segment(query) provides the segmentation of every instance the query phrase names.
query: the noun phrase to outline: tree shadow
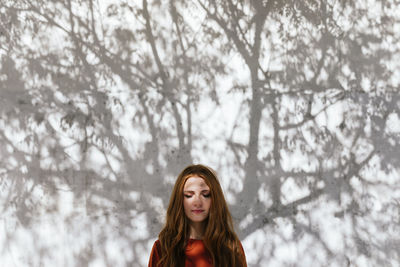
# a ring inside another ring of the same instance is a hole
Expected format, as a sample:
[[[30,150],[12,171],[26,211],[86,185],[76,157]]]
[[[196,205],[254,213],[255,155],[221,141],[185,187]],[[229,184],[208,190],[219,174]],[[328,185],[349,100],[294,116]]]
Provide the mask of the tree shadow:
[[[249,266],[346,265],[389,265],[398,261],[399,204],[397,200],[400,159],[399,148],[399,107],[400,103],[396,41],[398,37],[393,25],[399,23],[394,13],[388,11],[400,9],[396,3],[376,1],[367,8],[348,2],[232,1],[182,1],[103,4],[91,1],[66,1],[32,1],[0,3],[0,90],[1,202],[3,235],[0,258],[10,266],[68,265],[145,266],[152,244],[161,228],[172,185],[179,171],[192,162],[203,162],[217,169],[248,257]]]

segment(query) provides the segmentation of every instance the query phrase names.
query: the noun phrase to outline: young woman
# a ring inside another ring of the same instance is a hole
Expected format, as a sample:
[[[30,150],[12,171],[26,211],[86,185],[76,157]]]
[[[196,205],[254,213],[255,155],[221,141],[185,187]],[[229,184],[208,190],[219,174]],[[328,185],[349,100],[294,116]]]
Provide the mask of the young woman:
[[[210,266],[217,267],[247,267],[244,251],[240,242],[234,231],[233,226],[232,219],[221,188],[215,173],[213,170],[203,165],[190,165],[183,170],[178,177],[171,196],[167,212],[166,223],[159,235],[159,239],[154,244],[151,253],[148,267],[166,267],[187,266],[206,267]]]

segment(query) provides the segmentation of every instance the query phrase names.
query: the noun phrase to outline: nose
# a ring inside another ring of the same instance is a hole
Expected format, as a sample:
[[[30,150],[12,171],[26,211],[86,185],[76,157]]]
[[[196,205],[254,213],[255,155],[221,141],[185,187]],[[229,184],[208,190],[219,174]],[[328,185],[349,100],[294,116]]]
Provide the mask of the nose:
[[[193,205],[196,207],[201,207],[202,205],[202,201],[200,197],[201,196],[196,196],[195,194],[193,201]]]

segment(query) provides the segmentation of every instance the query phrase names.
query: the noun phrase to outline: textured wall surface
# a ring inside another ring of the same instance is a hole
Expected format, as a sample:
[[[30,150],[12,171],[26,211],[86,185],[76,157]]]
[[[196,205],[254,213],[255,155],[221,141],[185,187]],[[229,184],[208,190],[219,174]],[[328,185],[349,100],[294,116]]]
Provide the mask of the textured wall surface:
[[[161,229],[172,185],[180,170],[190,163],[203,163],[215,169],[218,173],[250,266],[400,266],[400,3],[394,0],[347,1],[201,0],[153,0],[131,1],[97,0],[0,0],[0,266],[146,266],[151,247]]]

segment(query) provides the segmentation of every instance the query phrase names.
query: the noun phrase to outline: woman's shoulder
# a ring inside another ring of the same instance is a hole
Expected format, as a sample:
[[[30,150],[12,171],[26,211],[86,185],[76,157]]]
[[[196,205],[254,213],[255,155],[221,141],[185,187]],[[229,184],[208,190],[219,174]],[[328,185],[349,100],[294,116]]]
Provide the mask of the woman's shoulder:
[[[154,242],[152,250],[156,249],[158,253],[159,252],[161,251],[161,244],[159,239],[158,239]]]
[[[157,266],[159,261],[161,257],[161,252],[160,241],[157,239],[154,243],[151,252],[148,266],[150,267],[154,267]]]
[[[161,243],[159,239],[157,239],[153,244],[151,252],[151,255],[158,257],[162,256],[161,255]]]

